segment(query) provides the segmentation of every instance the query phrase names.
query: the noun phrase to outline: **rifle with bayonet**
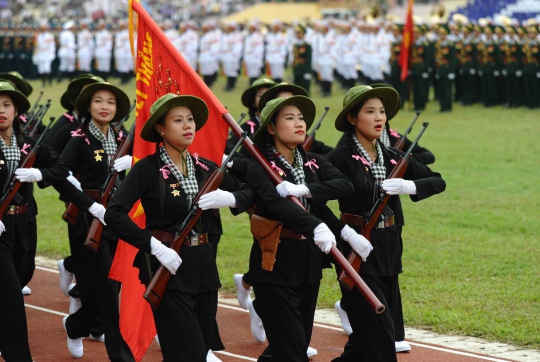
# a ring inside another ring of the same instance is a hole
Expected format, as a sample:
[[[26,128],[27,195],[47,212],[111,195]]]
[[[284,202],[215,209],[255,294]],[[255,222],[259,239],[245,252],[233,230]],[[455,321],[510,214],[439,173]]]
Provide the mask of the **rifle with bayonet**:
[[[171,247],[179,254],[182,243],[190,236],[191,231],[196,224],[202,214],[203,210],[198,207],[198,201],[202,195],[209,193],[218,189],[223,179],[227,169],[226,165],[234,156],[237,150],[247,136],[247,132],[243,132],[239,140],[235,146],[221,166],[215,170],[200,190],[194,199],[188,214],[179,227],[176,227]],[[162,264],[154,275],[143,296],[153,308],[158,308],[160,304],[171,276],[171,273]]]
[[[386,220],[392,215],[388,215],[387,209],[387,204],[391,196],[383,191],[381,191],[377,200],[371,210],[367,214],[362,217],[357,217],[361,219],[359,227],[361,236],[362,235],[369,240],[371,231],[378,221],[380,216],[383,215]],[[407,151],[399,160],[390,174],[387,179],[398,178],[402,178],[409,164],[412,150],[417,144],[429,124],[428,122],[424,122],[422,129]],[[361,266],[362,260],[353,250],[348,256],[348,261],[355,271],[359,270]],[[351,290],[354,284],[345,271],[342,271],[339,277],[339,281],[341,285],[349,290]]]
[[[324,112],[318,121],[312,129],[308,136],[307,136],[302,145],[305,151],[309,152],[312,146],[315,136],[316,132],[322,123],[322,122],[324,118],[328,112],[329,108],[327,105]]]
[[[413,126],[418,118],[420,114],[420,112],[416,112],[416,116],[415,117],[405,132],[401,137],[396,143],[393,147],[401,151],[404,147],[405,145],[405,141],[407,136],[410,132],[411,131]]]
[[[115,188],[119,186],[118,173],[113,167],[114,161],[126,155],[130,149],[133,139],[135,128],[135,123],[134,121],[128,134],[121,143],[117,150],[116,154],[114,156],[110,161],[109,168],[109,173],[101,189],[100,199],[99,202],[105,207],[107,207],[108,201]],[[101,235],[103,230],[103,224],[96,218],[94,218],[88,232],[84,245],[96,253],[98,251],[101,239]]]
[[[21,186],[21,182],[13,175],[6,192],[3,196],[0,202],[0,219],[5,214],[9,207],[12,200],[19,202],[22,200],[22,196],[18,194],[18,190]],[[36,142],[32,148],[25,156],[21,161],[18,168],[31,168],[33,165],[37,156],[37,151],[44,136],[47,131],[54,120],[54,117],[51,117],[51,121],[47,127]]]

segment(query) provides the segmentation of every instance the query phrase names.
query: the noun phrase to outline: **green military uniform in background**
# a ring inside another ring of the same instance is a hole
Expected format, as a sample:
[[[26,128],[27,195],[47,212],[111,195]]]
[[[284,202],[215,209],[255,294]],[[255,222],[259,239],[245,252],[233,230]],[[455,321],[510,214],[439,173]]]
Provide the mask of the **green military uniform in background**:
[[[507,91],[506,86],[507,82],[505,64],[505,49],[506,47],[505,32],[504,28],[500,25],[498,25],[494,28],[494,32],[496,36],[497,42],[499,49],[499,54],[500,59],[499,66],[499,74],[496,78],[497,90],[497,104],[506,104],[507,100]]]
[[[313,71],[311,66],[312,60],[312,48],[310,44],[305,41],[306,28],[301,25],[298,25],[295,30],[298,41],[293,47],[293,62],[292,66],[294,79],[294,84],[304,88],[309,94],[310,90],[310,85]]]
[[[398,92],[400,96],[402,101],[399,107],[403,108],[404,102],[408,99],[407,95],[408,95],[407,85],[409,76],[403,81],[401,81],[401,67],[399,62],[403,40],[402,32],[403,30],[401,25],[394,25],[394,32],[395,40],[391,43],[390,56],[390,83]]]
[[[540,108],[540,101],[539,92],[540,88],[539,84],[540,78],[540,45],[537,38],[538,34],[538,27],[535,25],[530,25],[527,29],[528,38],[522,46],[522,51],[524,55],[523,80],[525,100],[525,104],[532,109]]]
[[[504,71],[506,78],[506,82],[505,86],[506,92],[506,100],[509,108],[512,108],[520,106],[522,102],[522,66],[521,57],[522,59],[521,47],[516,30],[513,26],[509,25],[506,32],[507,34],[506,38],[503,44],[501,44],[501,54],[504,66]]]
[[[449,28],[445,25],[441,25],[439,29],[440,38],[435,45],[435,65],[438,93],[438,98],[441,112],[449,112],[452,108],[452,84],[456,77],[457,67],[457,60],[454,42],[448,39]]]
[[[414,28],[414,38],[415,40],[411,47],[411,71],[413,86],[413,94],[414,108],[416,111],[420,111],[424,110],[428,99],[429,83],[429,69],[433,69],[432,57],[432,49],[428,39],[424,36],[423,31],[420,27],[416,26]]]
[[[5,72],[12,70],[13,68],[14,57],[13,52],[13,42],[14,34],[11,29],[5,29],[2,35],[2,42],[0,43],[0,47],[1,47],[0,51],[3,55],[3,59],[0,63],[0,71]]]
[[[476,101],[477,87],[477,66],[476,45],[474,42],[474,36],[472,33],[472,28],[467,25],[463,25],[462,30],[464,37],[460,51],[456,50],[456,54],[458,58],[463,87],[462,88],[463,93],[461,99],[463,106],[471,105]]]
[[[480,78],[483,97],[482,101],[485,107],[492,107],[496,105],[498,100],[497,78],[500,74],[500,49],[493,37],[493,30],[489,24],[484,29],[484,33],[487,37],[486,40],[477,44],[479,68],[480,68]]]

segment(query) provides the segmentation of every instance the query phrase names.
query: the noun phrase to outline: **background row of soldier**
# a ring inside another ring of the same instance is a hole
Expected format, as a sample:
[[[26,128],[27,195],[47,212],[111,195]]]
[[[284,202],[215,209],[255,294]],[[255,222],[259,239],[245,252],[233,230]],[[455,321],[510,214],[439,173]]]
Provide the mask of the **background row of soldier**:
[[[400,79],[401,70],[399,63],[402,39],[402,26],[398,25],[394,27],[395,40],[392,45],[391,58],[391,84],[399,90],[403,100],[412,99],[415,111],[425,109],[432,86],[434,97],[440,102],[440,111],[451,111],[453,101],[460,102],[464,105],[471,105],[478,102],[487,107],[502,105],[510,107],[526,106],[530,108],[540,108],[540,50],[539,29],[537,24],[529,22],[523,26],[515,24],[498,25],[486,24],[482,25],[466,24],[443,24],[435,25],[430,28],[424,25],[415,25],[414,30],[414,42],[411,47],[411,55],[409,76],[403,83]]]

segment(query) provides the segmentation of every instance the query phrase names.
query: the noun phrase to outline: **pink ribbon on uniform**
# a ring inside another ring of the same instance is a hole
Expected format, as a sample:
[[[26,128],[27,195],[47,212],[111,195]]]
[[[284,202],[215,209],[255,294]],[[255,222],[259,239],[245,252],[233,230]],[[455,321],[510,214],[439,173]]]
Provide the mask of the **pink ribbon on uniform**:
[[[255,129],[254,129],[256,125],[256,123],[255,123],[250,120],[246,122],[249,126],[250,125],[251,128],[250,132],[252,135],[255,131]]]
[[[74,137],[80,137],[84,135],[82,132],[82,128],[81,130],[80,128],[75,131],[71,131],[71,136]]]
[[[400,138],[401,137],[399,133],[396,132],[390,128],[389,130],[390,134],[391,135],[396,138]]]
[[[390,163],[394,165],[398,164],[396,163],[398,162],[393,159],[390,159]]]
[[[312,172],[315,172],[312,167],[312,166],[316,168],[317,169],[319,169],[319,167],[316,163],[316,159],[313,159],[304,164],[304,166],[308,166]]]
[[[286,173],[280,168],[276,165],[274,161],[272,161],[270,162],[272,169],[276,170],[280,176],[286,176]]]
[[[29,144],[24,143],[23,146],[22,150],[21,148],[21,153],[23,153],[27,155],[29,153],[25,150],[31,147],[31,145]]]
[[[119,132],[117,140],[120,141],[121,141],[123,136],[123,132],[121,129],[120,132]]]
[[[200,166],[202,168],[206,170],[208,170],[208,166],[207,166],[199,161],[198,154],[199,153],[194,153],[193,156],[195,159],[195,164]]]
[[[352,155],[352,157],[358,161],[359,159],[364,165],[368,166],[371,166],[371,162],[370,164],[365,158],[358,155]]]
[[[67,114],[69,113],[64,113],[63,116],[69,119],[72,124],[74,120],[74,116],[72,115]]]
[[[19,117],[22,122],[26,123],[27,122],[27,118],[23,115],[19,115],[21,116]]]
[[[166,168],[168,168],[173,165],[171,164],[167,164],[169,165],[165,165],[158,170],[161,171],[164,179],[168,179],[169,176],[171,172]]]
[[[89,145],[90,145],[90,142],[88,138],[85,138],[85,142]]]

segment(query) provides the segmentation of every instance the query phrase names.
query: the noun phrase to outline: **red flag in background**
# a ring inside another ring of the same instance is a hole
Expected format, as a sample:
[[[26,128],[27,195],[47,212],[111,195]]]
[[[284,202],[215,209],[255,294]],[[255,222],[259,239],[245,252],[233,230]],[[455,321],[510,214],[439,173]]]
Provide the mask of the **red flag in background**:
[[[140,133],[150,114],[151,105],[160,97],[168,93],[194,95],[204,100],[209,107],[209,119],[203,128],[197,132],[194,142],[189,148],[190,153],[196,152],[201,156],[220,164],[228,135],[228,125],[221,117],[228,112],[173,45],[138,1],[129,0],[130,38],[133,52],[133,10],[138,14],[137,43],[135,58],[136,86],[136,123],[133,153],[134,163],[155,151],[155,144],[140,139]],[[142,297],[146,287],[139,282],[138,269],[132,266],[137,249],[120,240],[109,276],[122,283],[120,314],[120,329],[123,337],[131,349],[137,362],[143,358],[156,333],[151,307]],[[144,210],[138,201],[130,212],[130,216],[139,227],[145,228]]]
[[[405,25],[403,29],[403,40],[400,53],[399,64],[401,67],[401,76],[400,78],[402,82],[407,78],[409,67],[410,55],[410,51],[411,45],[414,41],[413,32],[413,15],[412,13],[414,0],[408,0],[408,8],[406,18]]]

